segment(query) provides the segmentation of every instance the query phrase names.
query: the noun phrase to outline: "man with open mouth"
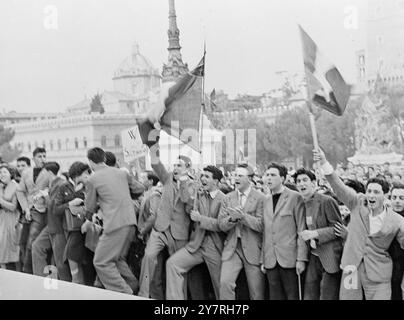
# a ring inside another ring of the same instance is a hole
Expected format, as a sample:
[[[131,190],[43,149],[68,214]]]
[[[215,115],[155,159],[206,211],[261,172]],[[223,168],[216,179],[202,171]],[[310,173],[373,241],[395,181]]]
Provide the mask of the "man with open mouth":
[[[367,183],[365,195],[357,193],[343,183],[335,173],[333,168],[328,162],[322,150],[314,150],[314,161],[318,161],[326,177],[337,196],[351,211],[351,218],[348,235],[343,252],[341,263],[343,274],[340,290],[340,300],[362,300],[364,291],[366,300],[390,300],[392,295],[391,284],[393,264],[388,249],[395,238],[398,242],[404,249],[404,218],[390,207],[385,204],[386,195],[389,191],[389,185],[385,180],[377,178],[370,178]]]
[[[271,163],[265,172],[263,178],[264,183],[268,185],[271,193],[265,200],[263,222],[264,220],[263,243],[261,255],[262,271],[267,275],[269,286],[269,300],[298,300],[301,296],[300,275],[304,272],[308,258],[308,247],[305,242],[298,234],[306,229],[305,216],[305,209],[302,196],[297,192],[290,189],[284,185],[287,175],[287,170],[285,166],[275,163]]]
[[[166,264],[167,276],[166,284],[167,286],[167,300],[185,300],[186,296],[184,291],[185,275],[195,266],[206,263],[210,276],[215,294],[216,299],[219,299],[221,263],[221,256],[223,248],[223,242],[225,235],[219,228],[218,216],[221,206],[222,201],[225,196],[219,189],[219,184],[224,174],[216,167],[210,164],[204,168],[200,178],[201,186],[197,194],[196,207],[190,212],[190,217],[194,224],[194,227],[187,245],[179,250],[168,259]],[[183,183],[180,184],[180,195],[182,200],[193,207],[194,205],[195,194]]]
[[[337,202],[331,197],[320,193],[316,191],[316,177],[314,173],[301,167],[294,175],[294,179],[299,192],[304,200],[306,211],[306,219],[307,229],[301,233],[302,238],[310,244],[310,255],[306,273],[305,281],[304,300],[338,300],[341,275],[341,271],[339,267],[343,248],[341,239],[336,236],[334,232],[334,225],[342,222]]]
[[[262,222],[264,195],[258,191],[252,188],[252,179],[254,172],[252,168],[246,164],[239,164],[236,169],[235,182],[236,190],[229,193],[223,199],[219,215],[219,228],[227,234],[222,254],[222,262],[220,280],[220,300],[235,300],[235,290],[237,277],[243,268],[246,275],[250,297],[251,300],[261,300],[264,298],[265,284],[265,279],[260,270],[260,260],[262,240]]]

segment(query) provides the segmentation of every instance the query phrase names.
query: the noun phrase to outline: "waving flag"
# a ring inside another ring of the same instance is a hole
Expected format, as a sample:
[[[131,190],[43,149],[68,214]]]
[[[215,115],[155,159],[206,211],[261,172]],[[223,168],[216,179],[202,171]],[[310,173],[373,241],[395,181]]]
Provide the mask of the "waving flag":
[[[316,44],[304,30],[299,25],[303,48],[303,54],[305,70],[309,95],[309,99],[321,107],[339,116],[343,114],[346,108],[349,98],[351,90],[351,86],[347,85],[337,68],[332,64],[328,62],[320,52]]]
[[[205,55],[195,69],[181,77],[176,83],[165,83],[156,102],[152,103],[147,115],[147,121],[139,124],[139,128],[142,141],[150,147],[155,143],[155,139],[148,139],[150,133],[154,128],[154,124],[158,123],[165,132],[179,139],[194,149],[199,151],[199,135],[186,135],[186,137],[181,136],[185,129],[191,129],[199,133],[199,121],[201,113],[202,103],[202,79],[204,76]]]

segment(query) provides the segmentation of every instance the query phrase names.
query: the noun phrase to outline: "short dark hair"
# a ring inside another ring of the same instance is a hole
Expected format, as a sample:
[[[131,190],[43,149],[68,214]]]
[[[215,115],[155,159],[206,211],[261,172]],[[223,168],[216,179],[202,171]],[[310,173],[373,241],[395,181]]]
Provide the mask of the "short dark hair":
[[[46,164],[45,162],[44,169],[51,172],[55,175],[57,175],[60,169],[60,165],[56,162],[47,162]]]
[[[94,147],[94,148],[89,149],[87,153],[87,158],[96,164],[105,163],[106,159],[106,155],[104,150],[98,147]]]
[[[147,178],[148,180],[152,180],[153,181],[152,184],[154,186],[156,186],[159,181],[160,181],[157,175],[152,172],[148,171],[147,174]]]
[[[38,153],[46,153],[46,152],[45,148],[41,147],[38,147],[34,149],[33,154],[34,158]]]
[[[346,180],[345,185],[353,189],[358,193],[360,193],[365,194],[366,190],[364,186],[360,181],[351,179],[347,179],[349,180]]]
[[[293,176],[293,178],[296,184],[297,177],[300,175],[307,175],[311,181],[316,181],[316,177],[314,173],[311,171],[304,168],[299,168]]]
[[[11,179],[15,179],[17,175],[18,172],[17,171],[15,168],[11,167],[10,166],[6,164],[2,164],[1,166],[0,164],[0,169],[4,168],[8,170],[10,174]]]
[[[393,183],[393,185],[391,189],[391,193],[394,189],[404,189],[404,184],[400,183]]]
[[[246,163],[240,163],[242,164],[238,164],[236,168],[243,168],[247,170],[248,171],[248,175],[249,177],[253,177],[254,176],[254,172],[253,168]]]
[[[31,164],[31,162],[29,158],[24,156],[17,158],[17,160],[15,161],[20,162],[25,162],[29,167]]]
[[[78,161],[76,161],[71,165],[69,169],[68,174],[71,179],[73,179],[81,175],[86,171],[91,172],[89,165],[85,163]]]
[[[389,186],[388,182],[384,179],[378,178],[372,178],[368,180],[366,186],[366,191],[368,186],[371,183],[379,184],[382,188],[384,194],[388,193],[389,191]]]
[[[396,173],[392,176],[396,176],[396,175],[400,177],[400,180],[402,178],[401,174],[397,172],[398,173]]]
[[[223,177],[223,175],[222,171],[215,166],[211,165],[209,165],[204,168],[203,167],[203,171],[211,172],[212,174],[213,179],[218,180],[220,182]]]
[[[287,174],[288,172],[286,167],[284,165],[272,162],[268,165],[266,170],[268,170],[272,168],[274,168],[278,170],[281,177],[284,177],[286,180]]]
[[[391,179],[393,176],[393,174],[391,172],[387,171],[384,173],[385,178],[386,177],[389,176]]]
[[[109,151],[106,151],[105,154],[105,158],[106,158],[105,162],[107,166],[114,167],[116,164],[117,160],[115,154]]]

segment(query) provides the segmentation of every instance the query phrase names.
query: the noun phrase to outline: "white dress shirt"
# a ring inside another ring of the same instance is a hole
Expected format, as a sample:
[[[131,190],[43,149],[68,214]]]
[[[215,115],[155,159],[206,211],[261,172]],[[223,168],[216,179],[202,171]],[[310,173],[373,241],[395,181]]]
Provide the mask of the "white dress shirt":
[[[240,205],[244,208],[246,201],[251,190],[251,185],[250,185],[247,190],[243,191],[245,192],[241,192],[238,190],[237,189],[238,193],[238,197]]]
[[[381,213],[375,216],[374,216],[371,214],[369,214],[370,233],[370,234],[374,234],[378,232],[382,228],[383,222],[385,218],[387,210],[386,207],[385,207]]]

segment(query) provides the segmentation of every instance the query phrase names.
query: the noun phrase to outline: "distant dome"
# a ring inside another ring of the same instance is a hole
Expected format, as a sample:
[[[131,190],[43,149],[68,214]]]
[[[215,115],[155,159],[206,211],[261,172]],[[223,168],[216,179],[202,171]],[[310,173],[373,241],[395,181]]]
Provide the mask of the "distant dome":
[[[123,61],[115,72],[114,75],[114,79],[119,77],[136,76],[148,76],[152,75],[156,76],[160,76],[158,70],[154,68],[151,62],[139,52],[139,46],[136,42],[132,47],[132,54]]]

